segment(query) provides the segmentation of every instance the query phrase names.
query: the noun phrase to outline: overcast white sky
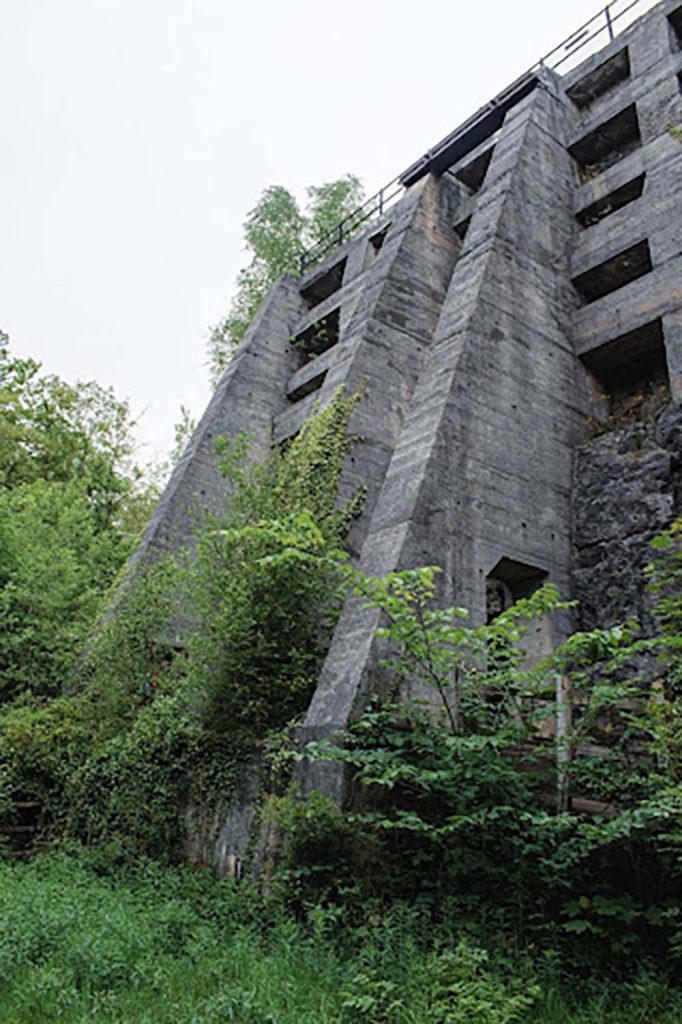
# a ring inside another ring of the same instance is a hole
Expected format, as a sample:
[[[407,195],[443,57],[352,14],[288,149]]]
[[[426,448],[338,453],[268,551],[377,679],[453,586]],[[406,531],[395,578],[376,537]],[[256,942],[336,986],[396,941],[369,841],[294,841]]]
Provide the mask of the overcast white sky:
[[[353,171],[371,192],[397,174],[600,8],[601,0],[574,0],[570,2],[443,0],[285,0],[0,0],[0,327],[10,333],[14,352],[41,358],[47,371],[112,385],[140,418],[138,430],[143,456],[167,451],[181,402],[199,416],[209,396],[205,349],[209,329],[226,311],[236,273],[244,261],[240,224],[266,186],[281,183],[303,198],[305,188]]]

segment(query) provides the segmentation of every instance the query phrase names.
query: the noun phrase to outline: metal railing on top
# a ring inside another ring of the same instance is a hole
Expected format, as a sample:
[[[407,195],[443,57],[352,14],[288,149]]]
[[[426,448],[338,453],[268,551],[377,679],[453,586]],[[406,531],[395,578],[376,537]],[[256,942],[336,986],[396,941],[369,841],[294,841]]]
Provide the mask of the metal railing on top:
[[[647,9],[653,7],[658,0],[611,0],[611,2],[586,22],[576,31],[541,59],[531,70],[535,70],[543,66],[555,70],[567,63],[577,52],[581,51],[581,60],[586,57],[582,50],[599,39],[598,45],[594,47],[595,51],[612,40]],[[636,9],[626,24],[621,20]],[[602,40],[603,35],[608,38]]]
[[[591,46],[595,52],[612,40],[646,10],[656,5],[659,0],[612,0],[607,5],[531,67],[518,81],[538,74],[543,68],[569,70],[566,66],[578,52],[581,60],[585,59],[584,49]],[[403,172],[369,198],[364,203],[341,220],[335,228],[321,237],[312,247],[302,250],[299,257],[301,274],[352,237],[359,228],[375,217],[380,218],[386,210],[404,191]],[[482,115],[497,104],[494,99],[478,113]],[[464,123],[468,128],[478,115]],[[628,14],[632,15],[625,24],[623,20]],[[433,150],[439,149],[440,143]]]
[[[320,261],[329,252],[340,246],[352,236],[361,226],[374,217],[380,218],[388,206],[399,196],[404,192],[404,186],[398,176],[365,201],[362,205],[342,219],[334,229],[322,236],[318,242],[310,249],[302,250],[299,257],[301,275],[310,266]]]

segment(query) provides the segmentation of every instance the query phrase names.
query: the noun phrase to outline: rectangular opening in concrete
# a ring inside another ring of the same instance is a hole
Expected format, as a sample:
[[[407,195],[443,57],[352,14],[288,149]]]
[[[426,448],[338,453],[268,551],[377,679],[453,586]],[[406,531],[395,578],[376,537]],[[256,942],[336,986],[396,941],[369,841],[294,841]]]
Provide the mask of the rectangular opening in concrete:
[[[521,599],[530,597],[546,580],[547,573],[539,568],[507,558],[501,558],[486,579],[486,619],[488,624],[495,620],[499,615]]]
[[[611,293],[651,271],[652,266],[648,242],[645,238],[573,279],[573,283],[585,303],[591,303]]]
[[[682,71],[677,74],[678,87],[678,91],[682,94]]]
[[[312,377],[287,394],[288,400],[292,403],[296,403],[308,395],[313,393],[321,388],[327,373],[327,369]]]
[[[529,597],[547,581],[547,572],[535,566],[504,557],[500,559],[486,579],[486,624],[492,624],[498,616],[520,600]],[[551,629],[547,618],[526,621],[527,631],[520,644],[524,665],[529,668],[543,657],[551,653]]]
[[[629,77],[630,73],[629,49],[625,47],[579,80],[574,85],[567,89],[567,94],[577,108],[582,109]]]
[[[456,224],[454,229],[461,242],[464,241],[470,225],[471,219],[470,215],[469,217]]]
[[[682,5],[668,15],[668,22],[670,27],[672,48],[676,50],[682,49]]]
[[[569,147],[569,152],[577,163],[581,179],[587,181],[624,158],[641,145],[639,125],[635,105],[632,104],[606,121]]]
[[[597,223],[606,217],[632,202],[642,195],[646,174],[642,174],[614,190],[605,196],[587,206],[576,214],[576,218],[581,227],[585,228]]]
[[[308,359],[313,359],[329,349],[339,341],[340,308],[336,308],[328,314],[316,321],[293,339],[293,343],[303,354]]]
[[[480,154],[467,164],[454,172],[455,177],[470,189],[474,193],[480,189],[485,179],[495,146],[491,146],[490,148]]]
[[[343,258],[331,267],[316,274],[301,289],[300,294],[307,303],[310,309],[324,301],[341,288],[347,258]]]
[[[656,397],[666,402],[670,400],[667,362],[661,320],[657,319],[634,330],[620,336],[583,355],[582,362],[593,375],[608,401],[610,415],[617,417],[638,413]]]

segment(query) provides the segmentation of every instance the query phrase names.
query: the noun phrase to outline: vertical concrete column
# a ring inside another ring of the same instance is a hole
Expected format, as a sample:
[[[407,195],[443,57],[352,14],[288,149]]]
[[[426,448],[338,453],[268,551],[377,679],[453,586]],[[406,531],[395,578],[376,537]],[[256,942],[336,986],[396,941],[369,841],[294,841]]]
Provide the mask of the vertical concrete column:
[[[339,487],[339,501],[345,501],[361,486],[366,492],[363,514],[352,526],[349,538],[350,553],[358,557],[367,532],[373,509],[400,432],[421,367],[424,352],[431,340],[461,244],[453,229],[461,192],[451,181],[426,178],[416,184],[392,210],[382,246],[376,253],[367,237],[349,252],[346,275],[357,274],[361,260],[365,277],[356,293],[341,303],[341,336],[321,390],[317,394],[323,405],[341,384],[349,395],[362,388],[364,393],[350,420],[349,433],[359,438],[344,466]]]
[[[573,405],[575,361],[569,335],[572,294],[566,286],[573,189],[570,161],[564,146],[564,106],[558,93],[543,86],[510,112],[502,130],[443,306],[433,341],[425,352],[422,372],[375,508],[362,554],[362,567],[374,575],[415,565],[440,563],[445,569],[444,600],[455,599],[482,613],[486,575],[501,557],[512,557],[539,567],[566,588],[570,571],[570,492],[573,445],[581,420]],[[382,685],[374,633],[379,617],[350,601],[338,625],[306,721],[304,734],[316,737],[342,728],[360,712],[369,693]],[[339,800],[343,797],[343,776],[336,766],[313,763],[300,772],[304,789],[320,789]]]
[[[678,69],[676,56],[673,51],[668,20],[658,9],[638,23],[635,31],[628,35],[628,44],[633,94],[636,104],[643,146],[661,137],[666,124],[678,123],[681,109],[680,92],[676,74]]]

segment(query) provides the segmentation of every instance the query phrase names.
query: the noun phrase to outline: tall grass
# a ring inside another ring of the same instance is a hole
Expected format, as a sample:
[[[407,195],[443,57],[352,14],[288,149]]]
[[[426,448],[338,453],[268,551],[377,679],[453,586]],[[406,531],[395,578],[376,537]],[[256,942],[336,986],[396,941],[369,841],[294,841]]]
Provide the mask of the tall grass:
[[[332,912],[317,909],[302,923],[280,907],[200,873],[164,869],[145,863],[134,873],[115,871],[91,856],[51,854],[24,865],[0,864],[0,1020],[5,1024],[96,1021],[101,1024],[337,1024],[394,1022],[398,1024],[597,1024],[676,1024],[682,1020],[682,997],[662,980],[633,966],[633,980],[625,986],[593,982],[569,1000],[551,960],[533,964],[527,954],[513,962],[493,957],[459,935],[427,944],[414,916],[404,907],[385,917],[343,931]]]

